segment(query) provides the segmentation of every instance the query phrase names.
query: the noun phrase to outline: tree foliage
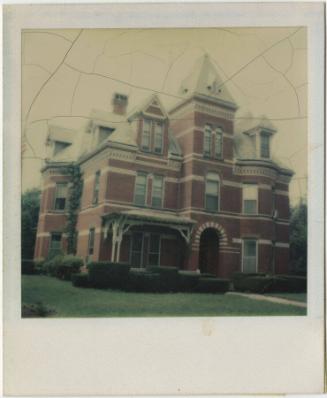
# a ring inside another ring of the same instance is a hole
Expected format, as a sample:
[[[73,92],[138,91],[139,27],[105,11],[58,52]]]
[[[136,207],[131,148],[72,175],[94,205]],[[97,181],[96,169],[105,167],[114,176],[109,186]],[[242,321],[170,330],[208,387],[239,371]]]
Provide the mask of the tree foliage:
[[[21,205],[21,223],[22,253],[22,259],[32,259],[34,255],[34,251],[36,236],[37,227],[40,205],[40,190],[35,188],[26,191],[22,194]]]
[[[296,271],[306,272],[307,268],[307,204],[301,201],[298,205],[293,208],[291,212],[290,229],[290,252],[292,268]]]
[[[67,168],[67,172],[71,178],[71,183],[69,192],[68,209],[67,220],[65,228],[65,231],[67,235],[67,253],[75,255],[76,254],[77,234],[76,228],[78,213],[80,207],[80,203],[83,187],[83,183],[82,176],[79,165],[72,165]]]

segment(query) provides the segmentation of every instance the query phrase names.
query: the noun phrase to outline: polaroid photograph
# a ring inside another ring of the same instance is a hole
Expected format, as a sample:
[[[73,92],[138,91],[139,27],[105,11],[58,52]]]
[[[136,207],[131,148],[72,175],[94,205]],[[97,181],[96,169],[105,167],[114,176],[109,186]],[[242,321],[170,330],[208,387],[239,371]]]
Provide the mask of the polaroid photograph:
[[[4,6],[4,390],[6,395],[169,395],[317,393],[324,392],[324,155],[324,3],[292,3],[97,4]]]

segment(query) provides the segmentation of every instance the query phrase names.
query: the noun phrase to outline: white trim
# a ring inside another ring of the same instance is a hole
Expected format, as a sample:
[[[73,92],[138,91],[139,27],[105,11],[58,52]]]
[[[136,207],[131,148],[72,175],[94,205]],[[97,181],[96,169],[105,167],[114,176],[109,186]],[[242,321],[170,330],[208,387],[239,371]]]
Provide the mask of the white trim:
[[[241,272],[244,272],[244,243],[246,240],[249,241],[255,241],[256,243],[256,263],[255,272],[258,272],[258,240],[254,238],[243,238],[242,240],[242,244],[241,261]]]
[[[289,243],[277,242],[275,243],[275,247],[284,248],[289,248],[290,246],[290,244]]]
[[[232,243],[242,244],[242,239],[238,238],[232,238]]]
[[[258,244],[265,245],[272,245],[272,241],[270,240],[262,239],[258,239]]]
[[[51,235],[51,233],[49,232],[41,232],[36,234],[36,238],[46,237],[50,237]]]
[[[275,195],[280,195],[289,197],[289,192],[287,191],[277,190],[273,191],[275,192]]]
[[[234,167],[234,162],[233,160],[225,159],[224,160],[218,159],[214,159],[212,160],[203,158],[203,154],[194,152],[184,156],[182,163],[187,163],[191,161],[197,161],[201,163],[204,163],[217,166],[217,165],[221,166],[230,167]]]
[[[258,188],[258,184],[252,183],[242,183],[242,214],[245,215],[253,215],[251,216],[258,215],[259,213],[259,201]],[[256,208],[255,213],[246,213],[244,209],[244,201],[247,199],[244,199],[244,189],[247,185],[248,186],[256,187]]]

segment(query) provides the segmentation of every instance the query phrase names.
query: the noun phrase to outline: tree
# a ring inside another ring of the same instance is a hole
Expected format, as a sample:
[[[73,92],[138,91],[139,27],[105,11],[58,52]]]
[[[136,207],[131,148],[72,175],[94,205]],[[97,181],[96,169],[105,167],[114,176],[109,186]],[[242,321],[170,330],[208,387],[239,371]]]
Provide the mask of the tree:
[[[37,227],[40,205],[40,195],[41,193],[39,189],[34,188],[30,190],[25,191],[22,195],[21,206],[22,213],[21,214],[21,220],[22,224],[21,227],[22,249],[22,258],[27,259],[32,259],[34,255],[34,248],[35,244]]]
[[[299,204],[294,207],[291,211],[290,230],[290,254],[292,267],[294,271],[299,272],[305,272],[306,274],[307,268],[307,204],[301,200]]]

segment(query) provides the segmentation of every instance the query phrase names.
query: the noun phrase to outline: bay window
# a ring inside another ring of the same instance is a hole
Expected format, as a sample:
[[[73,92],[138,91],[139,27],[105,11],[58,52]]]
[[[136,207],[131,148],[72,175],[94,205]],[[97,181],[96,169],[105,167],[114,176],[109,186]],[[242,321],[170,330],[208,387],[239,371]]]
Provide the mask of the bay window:
[[[135,204],[140,206],[144,206],[146,202],[147,181],[147,177],[146,173],[139,172],[136,177],[135,185],[134,202]]]
[[[205,184],[205,206],[206,210],[213,212],[217,212],[219,207],[219,177],[217,174],[213,173],[208,173]]]
[[[243,187],[243,213],[246,214],[257,214],[258,212],[258,188],[256,184],[244,184]]]
[[[257,241],[254,239],[244,239],[243,241],[242,266],[242,272],[249,273],[256,273],[257,271]]]
[[[162,207],[163,191],[163,177],[154,175],[156,176],[153,177],[152,190],[152,206],[157,208]]]
[[[55,210],[59,210],[63,211],[66,209],[68,192],[68,183],[57,183],[56,185],[55,198],[54,206]]]

